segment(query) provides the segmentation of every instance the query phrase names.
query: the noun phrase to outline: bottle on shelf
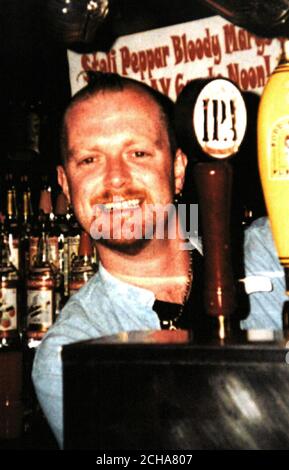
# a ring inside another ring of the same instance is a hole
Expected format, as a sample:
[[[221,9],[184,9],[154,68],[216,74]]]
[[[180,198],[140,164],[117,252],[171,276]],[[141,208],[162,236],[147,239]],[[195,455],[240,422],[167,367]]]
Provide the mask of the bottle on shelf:
[[[81,228],[75,216],[72,206],[70,204],[68,212],[69,230],[67,240],[68,248],[67,246],[68,252],[68,278],[70,275],[73,261],[78,255],[80,240]],[[69,289],[68,292],[69,295]]]
[[[40,341],[53,323],[55,316],[55,268],[51,262],[50,251],[50,247],[45,225],[44,223],[41,228],[41,236],[39,237],[36,257],[34,262],[29,271],[26,284],[27,288],[27,307],[26,330],[27,343],[31,342],[35,343]]]
[[[20,293],[20,279],[18,271],[12,262],[11,259],[10,249],[7,235],[5,232],[3,223],[1,221],[0,242],[0,332],[1,344],[7,344],[16,340],[17,343],[20,339],[21,331]]]
[[[20,258],[19,262],[20,264],[19,269],[23,280],[25,280],[29,269],[29,243],[33,227],[34,217],[31,196],[31,190],[28,181],[27,175],[23,175],[21,178],[22,187],[20,204],[21,210],[19,219],[20,221]]]
[[[51,261],[54,265],[56,269],[59,269],[59,264],[58,241],[57,234],[55,229],[53,209],[52,207],[51,188],[46,183],[41,190],[40,195],[38,216],[35,222],[31,233],[29,245],[29,265],[32,266],[36,256],[38,240],[43,228],[47,235],[50,248],[51,257]]]
[[[69,278],[69,295],[71,296],[87,283],[90,278],[94,275],[97,270],[97,266],[94,262],[94,256],[92,242],[90,235],[87,232],[83,231],[81,232],[78,256],[74,258],[72,263],[71,270]]]
[[[68,216],[68,202],[66,197],[63,192],[58,194],[56,201],[54,225],[55,229],[54,231],[57,236],[58,240],[59,268],[56,274],[56,295],[55,316],[58,316],[67,299],[69,294],[68,287],[68,244],[69,224],[67,214]]]
[[[19,244],[19,224],[18,215],[16,186],[14,185],[13,175],[10,173],[6,175],[6,188],[5,195],[6,199],[5,210],[5,231],[8,237],[8,241],[10,250],[11,261],[18,271],[20,263]]]
[[[22,398],[23,382],[23,354],[21,340],[21,319],[19,291],[19,286],[20,280],[18,271],[11,261],[10,250],[7,235],[5,232],[3,222],[1,219],[0,242],[0,385],[0,439],[12,439],[19,438],[22,432],[23,426],[23,403]]]

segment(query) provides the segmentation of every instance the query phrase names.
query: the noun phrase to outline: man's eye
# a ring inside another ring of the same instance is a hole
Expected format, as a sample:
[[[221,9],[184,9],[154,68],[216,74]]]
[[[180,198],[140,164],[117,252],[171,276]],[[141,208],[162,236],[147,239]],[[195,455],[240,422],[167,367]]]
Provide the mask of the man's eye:
[[[139,158],[147,156],[149,154],[145,151],[134,151],[133,154],[135,157]]]
[[[82,159],[80,163],[82,165],[87,165],[91,164],[94,160],[94,157],[89,157]]]

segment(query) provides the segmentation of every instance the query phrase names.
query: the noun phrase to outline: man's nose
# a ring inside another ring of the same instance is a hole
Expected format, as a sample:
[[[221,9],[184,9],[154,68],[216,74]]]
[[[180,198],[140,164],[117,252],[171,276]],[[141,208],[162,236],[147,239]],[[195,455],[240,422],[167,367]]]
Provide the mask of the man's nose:
[[[131,177],[129,169],[127,163],[120,157],[116,158],[112,158],[107,164],[105,182],[105,186],[108,188],[116,188],[114,189],[120,188],[125,185],[129,182]]]

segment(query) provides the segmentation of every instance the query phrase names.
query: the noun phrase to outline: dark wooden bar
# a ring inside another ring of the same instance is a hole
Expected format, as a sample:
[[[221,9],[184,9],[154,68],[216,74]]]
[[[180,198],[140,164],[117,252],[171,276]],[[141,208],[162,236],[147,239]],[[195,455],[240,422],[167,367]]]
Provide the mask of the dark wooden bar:
[[[165,449],[235,449],[289,449],[289,419],[288,404],[289,390],[288,343],[282,333],[256,331],[242,332],[237,339],[223,341],[219,340],[203,341],[191,333],[181,331],[153,331],[121,334],[101,339],[65,346],[63,351],[64,369],[64,405],[65,449],[124,449],[128,450]]]

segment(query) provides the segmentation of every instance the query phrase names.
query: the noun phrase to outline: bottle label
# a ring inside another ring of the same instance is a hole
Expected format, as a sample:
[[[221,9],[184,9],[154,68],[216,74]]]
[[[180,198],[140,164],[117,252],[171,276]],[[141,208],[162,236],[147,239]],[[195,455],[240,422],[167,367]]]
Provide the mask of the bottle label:
[[[63,234],[61,233],[58,238],[58,247],[59,265],[59,270],[62,272],[60,273],[64,273],[65,265],[65,248],[67,245],[67,241]]]
[[[56,237],[49,237],[48,240],[50,251],[51,261],[56,268],[59,269],[60,269],[60,264],[58,242],[58,237],[54,236]]]
[[[271,154],[269,164],[269,180],[284,180],[288,179],[289,175],[289,120],[288,116],[282,118],[276,122],[271,134]]]
[[[50,256],[50,260],[57,269],[60,269],[60,262],[58,244],[58,238],[56,237],[49,237],[48,240]],[[38,242],[39,241],[38,237],[30,237],[29,244],[29,266],[32,267],[35,262],[37,256]]]
[[[19,241],[16,237],[15,239],[12,234],[9,234],[8,236],[8,240],[10,252],[10,259],[12,263],[16,268],[18,271],[19,267]]]
[[[29,267],[32,267],[36,259],[37,254],[38,238],[36,237],[32,237],[31,235],[29,242]]]
[[[68,241],[69,240],[65,239],[63,250],[63,265],[64,285],[64,295],[67,296],[68,296],[69,292],[69,286],[68,288],[69,278],[69,256],[68,245]]]
[[[78,253],[80,241],[80,235],[79,235],[72,237],[68,237],[68,269],[69,273],[71,272],[71,268],[74,258],[78,256]]]
[[[55,282],[53,278],[47,278],[43,280],[37,279],[39,280],[32,280],[30,278],[27,282],[27,287],[28,289],[45,290],[52,290],[55,286]]]
[[[17,328],[17,288],[0,288],[0,331],[16,330]]]
[[[37,326],[41,330],[46,330],[52,325],[53,321],[53,290],[43,290],[28,288],[27,293],[27,327],[33,326]]]

